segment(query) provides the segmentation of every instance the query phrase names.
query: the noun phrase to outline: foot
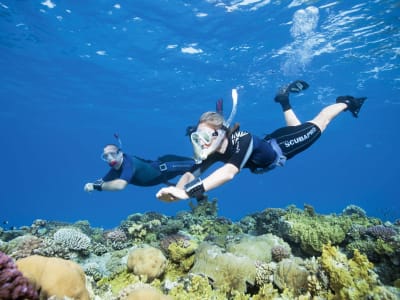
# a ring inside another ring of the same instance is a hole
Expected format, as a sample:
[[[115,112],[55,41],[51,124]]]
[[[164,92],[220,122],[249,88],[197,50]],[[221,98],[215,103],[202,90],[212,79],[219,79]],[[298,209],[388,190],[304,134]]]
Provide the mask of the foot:
[[[284,86],[279,89],[277,94],[275,98],[275,102],[282,103],[283,101],[287,101],[287,99],[289,95],[289,93],[298,93],[303,90],[307,89],[310,85],[304,81],[300,80],[296,80],[288,85]]]
[[[300,80],[296,80],[288,85],[286,89],[289,92],[294,93],[298,93],[302,91],[303,90],[307,89],[309,86],[309,84],[304,81]]]
[[[275,102],[280,103],[284,111],[285,111],[291,108],[289,101],[289,93],[298,93],[303,90],[307,89],[310,86],[305,81],[297,80],[288,85],[280,88],[277,94],[274,99]]]
[[[349,110],[356,119],[358,116],[358,114],[364,102],[367,98],[366,97],[356,98],[352,97],[354,96],[340,96],[336,99],[336,103],[344,103],[348,106],[347,107],[344,111]]]

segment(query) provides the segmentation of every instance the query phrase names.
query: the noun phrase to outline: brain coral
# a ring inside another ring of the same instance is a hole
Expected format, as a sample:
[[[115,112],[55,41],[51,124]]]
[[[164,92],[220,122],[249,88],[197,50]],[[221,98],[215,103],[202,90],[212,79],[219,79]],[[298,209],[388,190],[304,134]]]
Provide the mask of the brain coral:
[[[71,228],[61,228],[55,233],[53,237],[56,242],[61,244],[71,250],[75,250],[78,251],[83,250],[87,250],[90,246],[91,242],[90,238],[86,235],[75,229]]]
[[[239,256],[245,256],[257,261],[261,261],[267,263],[272,261],[272,249],[279,246],[281,250],[289,256],[291,252],[290,246],[284,241],[280,238],[272,234],[263,234],[265,235],[256,236],[244,235],[238,242],[234,242],[227,245],[227,250],[232,253]]]
[[[255,284],[256,272],[256,265],[254,260],[244,256],[240,256],[230,253],[224,253],[222,248],[206,243],[202,243],[197,250],[195,256],[195,263],[191,270],[192,273],[199,274],[203,274],[212,279],[216,287],[224,291],[230,292],[233,291],[245,292],[247,288],[246,283]]]
[[[129,270],[133,271],[134,274],[141,276],[145,276],[147,279],[147,281],[151,281],[156,278],[157,278],[163,274],[165,270],[167,261],[161,250],[153,247],[144,247],[135,249],[129,253],[127,265]]]
[[[81,267],[77,263],[59,258],[38,256],[39,255],[34,255],[18,260],[16,263],[19,269],[40,292],[40,299],[47,299],[53,296],[62,298],[67,297],[73,298],[75,300],[89,300],[89,295],[86,286],[86,282],[84,273]]]

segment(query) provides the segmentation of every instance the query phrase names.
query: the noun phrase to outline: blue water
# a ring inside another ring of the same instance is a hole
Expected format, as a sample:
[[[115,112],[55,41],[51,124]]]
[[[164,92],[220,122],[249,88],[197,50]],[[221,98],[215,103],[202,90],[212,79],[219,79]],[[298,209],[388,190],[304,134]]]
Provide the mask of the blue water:
[[[192,155],[192,148],[185,134],[186,125],[195,124],[201,112],[213,109],[215,100],[220,97],[225,98],[225,113],[229,114],[231,88],[237,88],[239,93],[238,120],[242,128],[260,136],[284,125],[281,109],[272,100],[278,87],[299,77],[311,84],[310,89],[292,99],[292,104],[300,119],[308,120],[339,95],[367,96],[368,100],[356,120],[347,111],[333,121],[320,140],[311,148],[287,163],[285,167],[263,175],[254,175],[245,169],[231,182],[208,193],[210,198],[219,198],[219,215],[237,220],[247,214],[271,207],[312,204],[319,213],[339,213],[349,204],[361,205],[370,215],[387,220],[400,218],[398,174],[400,170],[400,162],[398,158],[400,118],[400,32],[400,7],[396,0],[358,1],[279,1],[259,0],[229,1],[225,0],[181,1],[176,0],[130,1],[0,0],[0,124],[1,128],[0,219],[16,226],[29,225],[37,218],[66,221],[88,220],[93,226],[114,227],[131,213],[154,211],[170,215],[189,209],[187,201],[169,204],[158,201],[154,196],[161,186],[143,188],[131,186],[119,193],[104,192],[88,194],[83,191],[84,184],[103,176],[107,171],[107,165],[100,160],[103,144],[114,142],[113,133],[119,132],[125,152],[151,159],[166,153]]]

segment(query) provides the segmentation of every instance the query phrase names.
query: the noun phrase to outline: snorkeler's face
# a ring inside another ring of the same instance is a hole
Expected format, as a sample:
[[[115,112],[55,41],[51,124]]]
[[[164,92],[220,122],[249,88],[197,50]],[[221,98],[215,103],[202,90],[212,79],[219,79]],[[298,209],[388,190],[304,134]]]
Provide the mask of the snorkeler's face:
[[[218,135],[218,131],[203,123],[198,125],[197,130],[191,134],[191,139],[192,143],[197,145],[203,149],[210,147],[212,143],[216,138]]]
[[[101,158],[108,163],[110,167],[119,168],[122,163],[123,154],[122,154],[121,150],[114,146],[110,145],[104,148]]]

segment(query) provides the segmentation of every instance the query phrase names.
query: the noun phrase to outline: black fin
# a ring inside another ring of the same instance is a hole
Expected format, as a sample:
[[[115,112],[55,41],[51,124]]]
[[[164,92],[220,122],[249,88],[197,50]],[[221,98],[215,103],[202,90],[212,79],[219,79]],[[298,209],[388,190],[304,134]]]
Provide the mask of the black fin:
[[[309,84],[304,81],[300,80],[296,80],[288,85],[286,89],[287,92],[296,93],[298,93],[308,88],[309,86]]]

